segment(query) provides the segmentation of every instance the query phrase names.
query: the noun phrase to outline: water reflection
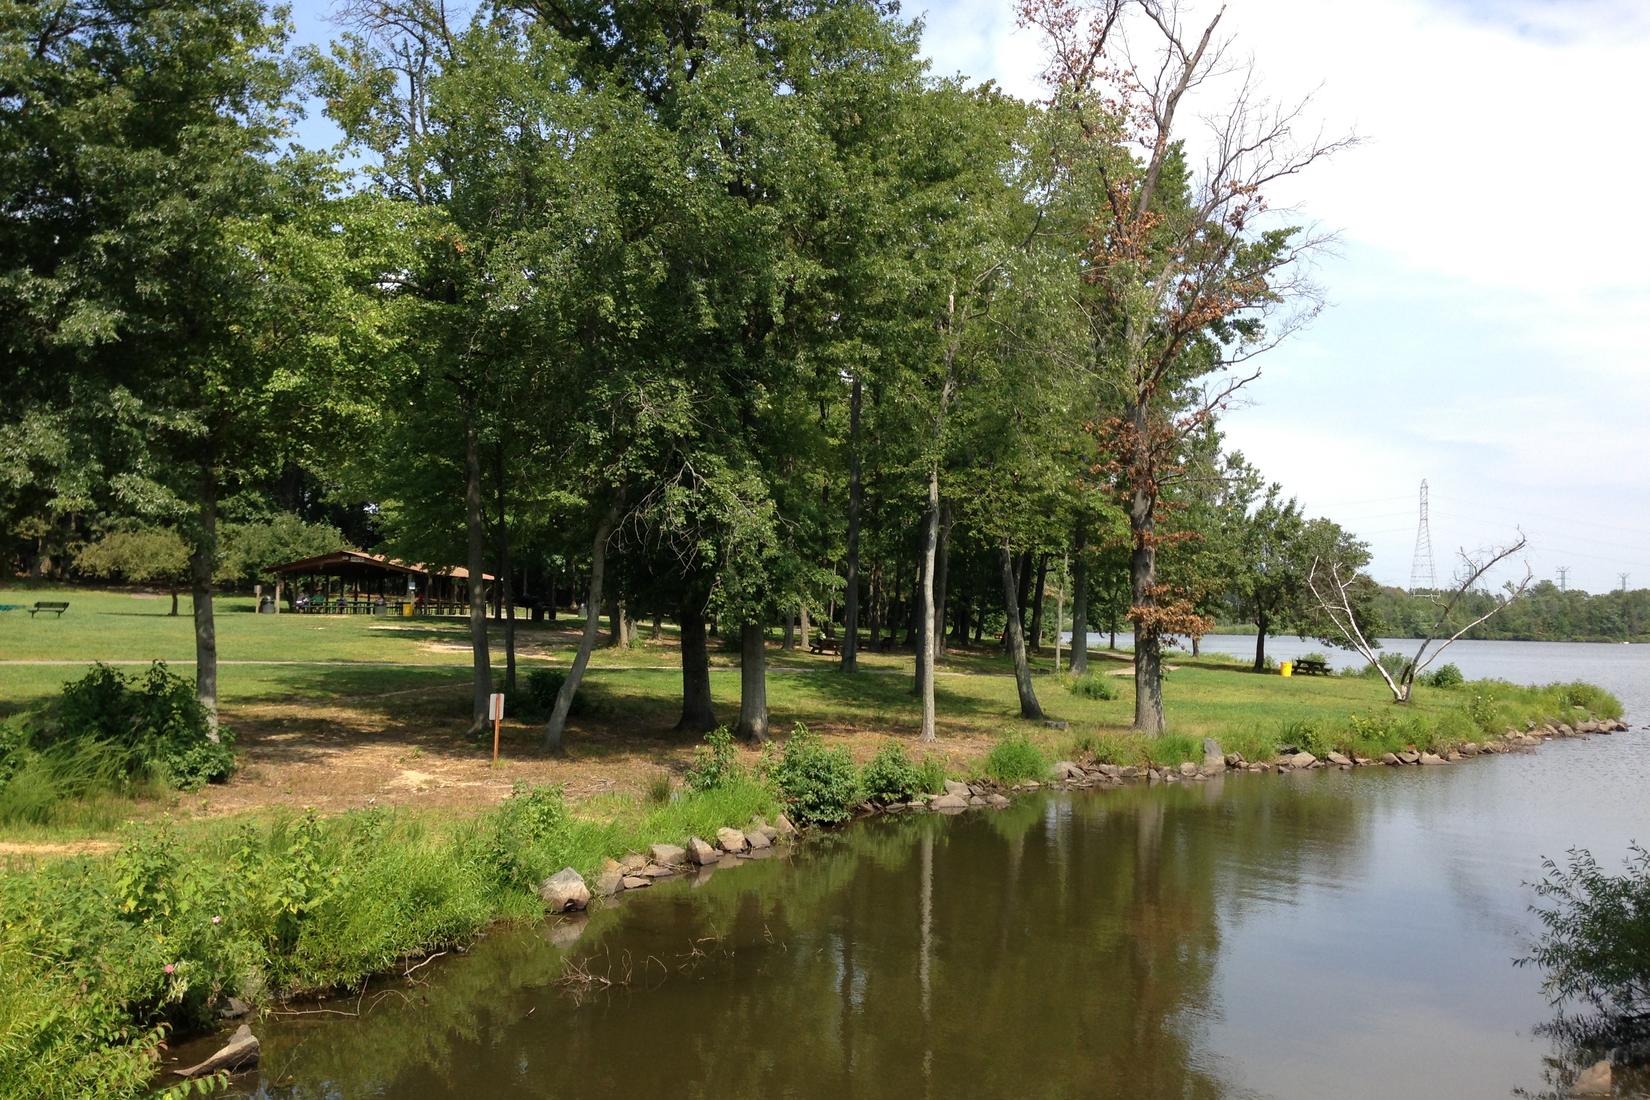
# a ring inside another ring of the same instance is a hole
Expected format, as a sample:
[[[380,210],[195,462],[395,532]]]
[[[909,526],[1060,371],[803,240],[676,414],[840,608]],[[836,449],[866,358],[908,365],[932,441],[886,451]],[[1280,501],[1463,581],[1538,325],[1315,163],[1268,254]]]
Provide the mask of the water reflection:
[[[1223,923],[1289,894],[1307,880],[1337,880],[1358,857],[1359,803],[1327,783],[1238,778],[1206,785],[1030,800],[995,814],[879,821],[821,840],[795,859],[758,862],[667,884],[593,915],[569,948],[555,925],[494,935],[454,964],[437,963],[425,983],[368,995],[361,1017],[299,1016],[264,1023],[266,1061],[255,1094],[268,1097],[546,1096],[575,1087],[590,1095],[783,1096],[1112,1095],[1212,1098],[1246,1096],[1234,1063],[1206,1051],[1207,1028],[1223,1014],[1212,980],[1220,963]],[[616,984],[569,988],[559,983],[565,965]]]

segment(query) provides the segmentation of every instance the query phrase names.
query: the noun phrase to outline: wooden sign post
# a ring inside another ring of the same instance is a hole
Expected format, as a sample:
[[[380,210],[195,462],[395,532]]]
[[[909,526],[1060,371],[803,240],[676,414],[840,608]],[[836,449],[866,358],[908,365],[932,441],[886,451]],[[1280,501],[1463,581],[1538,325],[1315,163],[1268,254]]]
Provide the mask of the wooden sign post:
[[[488,714],[493,724],[493,761],[496,766],[499,757],[500,735],[500,723],[504,714],[504,704],[505,696],[501,693],[494,693],[489,695],[489,709]]]

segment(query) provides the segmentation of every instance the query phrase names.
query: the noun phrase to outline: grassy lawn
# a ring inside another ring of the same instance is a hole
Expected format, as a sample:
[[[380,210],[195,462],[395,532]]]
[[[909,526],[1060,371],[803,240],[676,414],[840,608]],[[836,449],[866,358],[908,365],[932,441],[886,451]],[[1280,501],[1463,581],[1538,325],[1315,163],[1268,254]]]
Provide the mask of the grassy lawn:
[[[468,624],[462,619],[401,621],[367,616],[254,615],[250,598],[230,596],[219,601],[220,685],[224,722],[236,735],[241,771],[227,784],[153,803],[109,803],[86,808],[50,827],[0,826],[0,842],[106,839],[126,817],[223,818],[313,807],[329,813],[376,805],[408,806],[441,817],[462,816],[505,799],[516,783],[563,785],[576,807],[641,793],[662,771],[680,777],[700,739],[672,731],[679,704],[679,654],[673,629],[628,649],[597,649],[584,689],[585,713],[571,722],[564,758],[541,752],[538,724],[513,715],[505,724],[502,763],[492,767],[489,738],[468,738]],[[1171,658],[1164,691],[1172,735],[1148,741],[1128,734],[1134,699],[1125,654],[1097,653],[1092,674],[1116,695],[1109,700],[1074,691],[1053,674],[1051,653],[1035,660],[1039,698],[1047,715],[1065,728],[1020,719],[1010,666],[995,649],[948,653],[937,677],[938,743],[916,745],[920,715],[909,653],[865,653],[860,675],[844,676],[832,658],[779,650],[777,632],[770,650],[769,700],[774,730],[782,735],[797,721],[846,746],[861,763],[890,737],[905,741],[913,756],[938,755],[952,774],[965,775],[1006,735],[1025,735],[1050,759],[1091,755],[1164,763],[1201,758],[1206,735],[1254,758],[1313,733],[1370,751],[1439,736],[1460,742],[1501,726],[1556,713],[1556,698],[1531,691],[1485,702],[1469,721],[1464,715],[1473,691],[1419,688],[1410,707],[1394,708],[1379,681],[1345,677],[1285,678],[1254,674],[1231,658]],[[0,716],[41,705],[95,660],[141,663],[163,658],[187,675],[194,647],[188,604],[172,619],[166,598],[119,591],[0,588],[0,604],[64,598],[72,605],[62,620],[5,612],[0,618]],[[521,669],[567,665],[577,640],[578,620],[517,625]],[[737,655],[719,646],[712,651],[712,690],[718,714],[731,722],[738,710]],[[493,631],[495,666],[502,666],[501,630]]]

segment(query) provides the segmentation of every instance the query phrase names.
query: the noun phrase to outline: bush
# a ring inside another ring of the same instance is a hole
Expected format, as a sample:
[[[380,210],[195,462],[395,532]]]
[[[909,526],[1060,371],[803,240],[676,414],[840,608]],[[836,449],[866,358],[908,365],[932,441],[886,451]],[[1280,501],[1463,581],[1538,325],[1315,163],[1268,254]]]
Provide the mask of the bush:
[[[547,720],[553,712],[556,700],[567,675],[567,670],[538,668],[531,671],[527,676],[525,685],[507,699],[508,712],[522,718],[538,720]],[[573,696],[569,711],[569,716],[580,716],[587,712],[586,696],[581,690]]]
[[[1402,654],[1392,652],[1380,653],[1377,660],[1381,668],[1386,670],[1388,674],[1395,682],[1399,682],[1410,665],[1410,659]],[[1360,675],[1373,679],[1379,679],[1379,672],[1374,664],[1366,664],[1360,671]]]
[[[696,749],[693,763],[686,772],[685,781],[690,790],[703,792],[719,789],[743,777],[743,769],[738,762],[736,746],[727,727],[723,726],[706,735],[706,744]]]
[[[918,767],[921,793],[932,794],[943,792],[945,781],[948,777],[944,759],[926,755]]]
[[[1085,675],[1072,677],[1067,680],[1067,687],[1073,694],[1088,698],[1106,701],[1116,700],[1118,692],[1107,677],[1090,673]]]
[[[209,716],[188,681],[169,672],[163,662],[155,662],[136,683],[106,665],[98,664],[80,680],[66,685],[33,742],[42,751],[77,749],[93,743],[114,762],[124,781],[137,781],[153,775],[179,788],[192,791],[209,782],[223,782],[233,771],[232,735],[220,729],[218,742],[211,741]]]
[[[999,783],[1008,784],[1047,778],[1050,762],[1038,747],[1023,734],[1015,734],[998,742],[982,763],[983,774]]]
[[[769,775],[793,816],[805,823],[829,824],[847,819],[860,796],[858,773],[846,748],[828,748],[799,721],[785,743],[779,758],[770,768]]]
[[[1435,688],[1450,689],[1462,685],[1465,681],[1464,676],[1458,666],[1452,663],[1448,663],[1427,674],[1423,678],[1425,683]]]
[[[865,766],[861,780],[864,796],[869,800],[885,804],[908,801],[915,796],[926,792],[924,776],[912,762],[901,745],[896,742],[886,742]]]
[[[1572,849],[1565,870],[1549,859],[1543,860],[1544,879],[1533,888],[1543,903],[1531,907],[1543,927],[1542,938],[1518,964],[1536,963],[1545,973],[1543,988],[1555,1005],[1572,1000],[1581,1000],[1609,1018],[1626,1019],[1650,1011],[1650,851],[1634,843],[1621,875],[1607,875],[1589,852]]]

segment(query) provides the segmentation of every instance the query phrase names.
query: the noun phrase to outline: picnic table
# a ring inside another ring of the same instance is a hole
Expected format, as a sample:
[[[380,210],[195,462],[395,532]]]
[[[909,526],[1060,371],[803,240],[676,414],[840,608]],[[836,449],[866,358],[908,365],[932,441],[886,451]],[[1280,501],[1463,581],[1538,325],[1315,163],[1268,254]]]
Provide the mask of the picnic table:
[[[1330,668],[1325,660],[1313,658],[1298,658],[1293,663],[1293,669],[1297,674],[1306,675],[1330,675]]]
[[[839,639],[825,636],[817,636],[809,644],[809,652],[814,654],[839,653],[841,644]]]
[[[60,618],[70,605],[67,601],[38,601],[28,610],[31,618],[42,612],[53,612]]]

